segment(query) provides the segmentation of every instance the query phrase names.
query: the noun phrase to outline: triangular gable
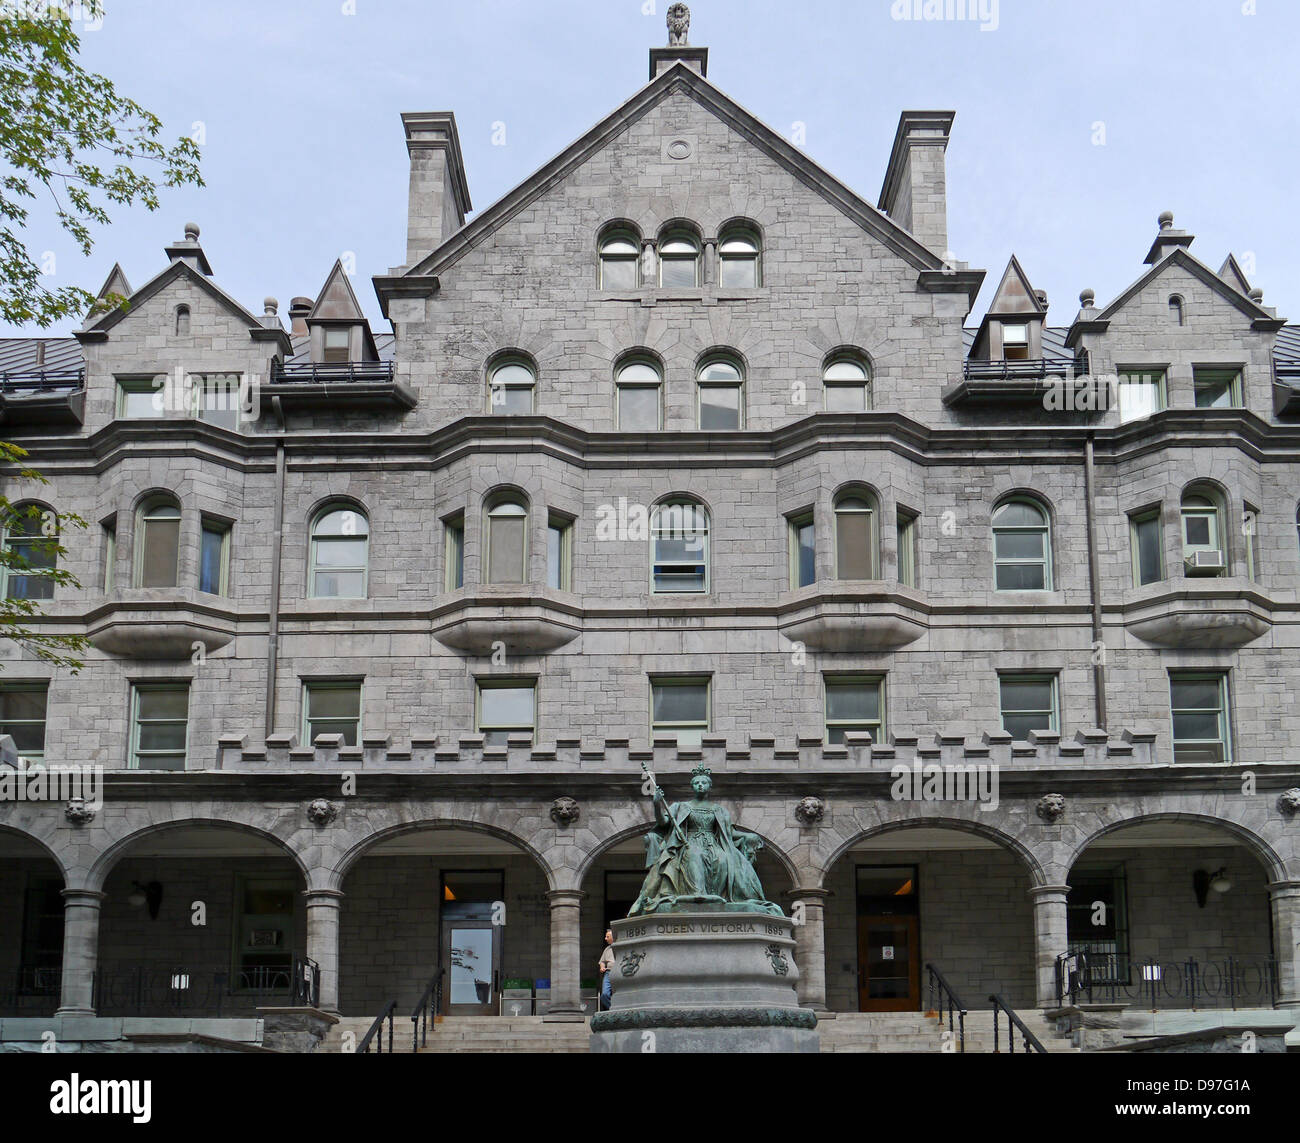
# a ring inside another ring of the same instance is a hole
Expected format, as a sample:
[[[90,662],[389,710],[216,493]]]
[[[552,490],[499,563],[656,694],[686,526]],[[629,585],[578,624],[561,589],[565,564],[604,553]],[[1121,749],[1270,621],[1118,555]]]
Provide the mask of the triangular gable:
[[[899,225],[828,172],[688,66],[679,62],[657,77],[560,154],[474,218],[413,267],[405,272],[404,277],[423,277],[442,273],[480,242],[559,184],[573,171],[673,93],[684,92],[792,174],[798,181],[816,192],[918,271],[942,270],[944,262]]]
[[[190,282],[211,296],[217,303],[250,328],[262,328],[261,319],[253,315],[229,295],[219,288],[207,277],[192,268],[182,261],[176,260],[129,297],[133,309],[160,293],[179,278],[186,277]],[[89,327],[91,331],[106,332],[126,317],[129,311],[120,307],[102,318]]]
[[[332,321],[365,322],[365,318],[340,259],[334,265],[311,311],[307,317],[306,321]]]
[[[988,310],[988,314],[996,316],[1043,316],[1046,311],[1018,261],[1013,253]]]
[[[1234,256],[1230,253],[1218,273],[1220,277],[1249,298],[1252,288],[1242,269]]]
[[[1226,281],[1181,247],[1151,267],[1095,317],[1094,321],[1107,321],[1142,290],[1170,267],[1176,265],[1182,267],[1214,292],[1254,321],[1277,325],[1282,323],[1274,315],[1260,306],[1234,285]]]
[[[104,284],[96,296],[98,300],[102,300],[111,295],[116,295],[129,298],[132,292],[131,288],[120,263],[115,263]]]

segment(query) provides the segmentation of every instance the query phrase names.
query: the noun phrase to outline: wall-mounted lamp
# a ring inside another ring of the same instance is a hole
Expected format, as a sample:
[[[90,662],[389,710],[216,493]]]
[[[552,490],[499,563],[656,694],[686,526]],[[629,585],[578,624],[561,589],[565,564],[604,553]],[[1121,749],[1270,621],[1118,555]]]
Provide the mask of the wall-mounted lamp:
[[[147,905],[149,913],[151,919],[156,920],[158,915],[163,893],[163,887],[159,881],[152,881],[146,884],[142,884],[137,881],[132,881],[133,889],[127,899],[129,904],[135,908],[139,908]]]
[[[1226,867],[1222,867],[1212,873],[1200,868],[1194,872],[1194,888],[1199,908],[1204,908],[1210,891],[1222,895],[1228,893],[1232,888],[1232,882],[1227,875]]]

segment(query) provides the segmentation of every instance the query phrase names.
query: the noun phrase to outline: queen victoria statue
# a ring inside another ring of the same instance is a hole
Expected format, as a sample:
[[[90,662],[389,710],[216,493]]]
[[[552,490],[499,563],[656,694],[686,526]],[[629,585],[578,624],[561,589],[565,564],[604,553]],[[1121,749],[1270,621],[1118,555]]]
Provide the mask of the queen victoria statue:
[[[782,916],[781,907],[766,900],[754,863],[763,842],[755,835],[734,827],[729,811],[708,799],[712,787],[711,770],[700,765],[692,773],[693,800],[668,804],[662,788],[654,788],[655,826],[646,838],[647,874],[639,896],[629,913],[629,917],[683,909],[716,908],[726,911],[762,912]]]

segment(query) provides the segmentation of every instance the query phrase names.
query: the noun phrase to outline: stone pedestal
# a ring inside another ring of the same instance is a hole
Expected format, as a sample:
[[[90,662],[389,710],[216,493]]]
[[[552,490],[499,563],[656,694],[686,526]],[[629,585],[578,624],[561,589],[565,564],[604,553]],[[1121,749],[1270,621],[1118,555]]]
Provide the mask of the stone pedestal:
[[[612,1010],[593,1016],[590,1051],[600,1053],[818,1052],[817,1014],[798,1003],[793,923],[789,918],[759,913],[702,909],[698,911],[673,911],[612,922],[615,961]]]

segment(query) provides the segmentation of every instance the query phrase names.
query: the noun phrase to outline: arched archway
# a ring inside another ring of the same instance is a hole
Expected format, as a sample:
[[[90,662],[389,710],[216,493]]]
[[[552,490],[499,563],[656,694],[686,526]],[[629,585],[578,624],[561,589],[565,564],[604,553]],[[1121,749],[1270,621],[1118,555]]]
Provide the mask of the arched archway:
[[[63,947],[65,871],[56,854],[41,841],[21,829],[0,825],[0,1017],[51,1016],[59,1004]]]

